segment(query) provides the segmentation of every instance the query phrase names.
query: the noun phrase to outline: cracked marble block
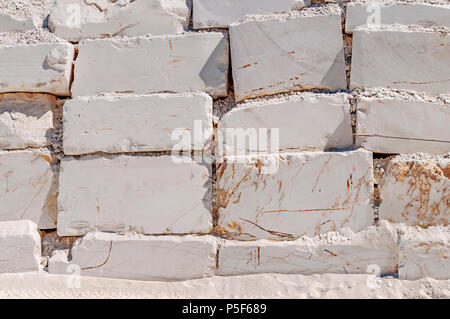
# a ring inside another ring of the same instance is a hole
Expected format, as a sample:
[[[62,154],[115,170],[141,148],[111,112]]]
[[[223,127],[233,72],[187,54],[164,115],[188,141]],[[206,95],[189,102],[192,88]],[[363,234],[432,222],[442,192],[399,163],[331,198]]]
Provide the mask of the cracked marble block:
[[[110,1],[96,0],[88,2],[84,0],[57,0],[49,16],[48,23],[50,30],[59,37],[74,42],[88,38],[99,38],[107,36],[132,36],[148,34],[157,35],[181,33],[188,27],[190,9],[186,0],[158,0]]]
[[[8,221],[6,222],[0,221],[0,273],[11,273],[37,271],[41,268],[40,264],[41,260],[41,239],[36,224],[28,220],[23,220],[21,221]]]
[[[49,152],[39,151],[0,151],[0,221],[21,220],[30,220],[37,224],[40,229],[52,229],[56,228],[56,197],[57,192],[53,185],[54,173],[52,167],[52,160]]]
[[[296,14],[260,16],[249,17],[241,22],[230,24],[230,35],[232,68],[236,101],[240,101],[245,99],[285,92],[317,89],[334,91],[347,88],[345,68],[343,42],[341,28],[341,16],[340,11],[322,15],[304,16],[300,13]]]
[[[61,162],[58,203],[58,236],[72,236],[83,235],[90,231],[124,232],[131,231],[147,234],[165,234],[210,233],[212,226],[212,217],[210,211],[210,181],[209,167],[197,164],[187,157],[176,158],[169,156],[154,157],[138,156],[119,156],[101,157],[92,155],[82,158],[64,158]]]
[[[310,5],[311,0],[279,0],[275,1],[271,0],[260,0],[256,1],[252,0],[230,0],[226,1],[218,0],[194,0],[193,5],[193,25],[194,29],[211,28],[227,28],[232,22],[237,21],[247,15],[252,14],[271,14],[275,13],[288,12],[292,10],[299,10]]]
[[[343,152],[314,152],[288,153],[226,157],[217,166],[217,196],[219,232],[229,239],[293,239],[305,235],[311,236],[347,227],[357,232],[374,223],[374,212],[372,206],[373,186],[372,153],[359,148],[355,151]]]
[[[397,233],[387,222],[382,222],[377,226],[370,226],[359,232],[355,233],[348,229],[343,229],[339,232],[332,232],[312,238],[308,237],[303,237],[294,241],[271,241],[262,239],[257,241],[244,241],[224,240],[219,243],[218,268],[216,272],[220,275],[240,275],[260,273],[284,273],[291,274],[295,273],[305,275],[330,273],[347,274],[372,274],[372,265],[378,265],[380,273],[395,273],[397,268],[398,260]]]
[[[441,224],[442,225],[449,225],[450,209],[450,158],[428,156],[424,158],[412,155],[410,156],[398,156],[390,161],[381,183],[381,196],[382,202],[379,208],[379,217],[396,223],[404,223],[408,225],[418,225],[424,227]]]
[[[351,79],[350,88],[369,87],[385,87],[395,89],[405,89],[425,93],[431,96],[435,96],[441,94],[450,93],[450,34],[446,32],[437,32],[432,29],[420,28],[414,29],[407,26],[386,26],[378,28],[364,28],[353,31],[353,41]]]
[[[224,115],[219,122],[218,126],[225,142],[225,146],[231,151],[238,149],[244,151],[256,151],[275,147],[270,144],[274,129],[278,129],[278,149],[283,151],[302,150],[319,150],[351,147],[353,143],[349,99],[348,94],[335,94],[331,95],[323,94],[300,93],[281,98],[263,99],[242,104]],[[257,136],[258,143],[247,143],[241,142],[242,138],[233,138],[241,132],[248,133],[248,136]]]
[[[98,152],[117,153],[121,152],[170,151],[182,140],[174,133],[178,130],[180,135],[188,133],[192,136],[187,147],[201,152],[211,141],[213,131],[212,122],[212,98],[205,93],[188,94],[173,94],[161,93],[163,94],[139,95],[124,95],[76,98],[66,102],[63,115],[64,127],[63,143],[65,155],[75,155]],[[195,138],[196,133],[200,136]]]
[[[394,24],[411,25],[417,25],[426,27],[433,26],[443,26],[450,27],[450,5],[432,5],[425,3],[411,3],[407,4],[403,3],[359,3],[351,2],[346,4],[346,33],[352,33],[355,29],[359,27],[378,23],[386,25]]]
[[[0,13],[0,32],[23,32],[34,29],[35,28],[35,24],[32,18],[21,18],[23,19],[16,18],[4,13]]]
[[[373,152],[380,153],[407,153],[424,152],[434,154],[444,154],[450,151],[450,131],[449,127],[450,119],[450,108],[448,104],[440,103],[435,103],[418,100],[399,99],[387,97],[374,98],[360,97],[357,103],[357,117],[356,136],[357,144],[362,147]]]
[[[32,147],[36,148],[51,145],[51,136],[54,128],[53,117],[53,111],[57,105],[57,99],[54,95],[44,94],[14,93],[0,94],[0,149],[23,149]]]
[[[67,253],[60,251],[49,260],[49,272],[53,274],[69,274],[71,269],[79,268],[82,276],[89,276],[124,279],[165,281],[194,279],[213,276],[216,263],[216,238],[212,236],[146,236],[130,233],[123,235],[96,232],[88,234],[76,242],[71,252],[72,257],[69,262]]]
[[[75,65],[74,80],[72,88],[73,96],[84,96],[107,92],[144,94],[161,92],[165,91],[172,92],[203,91],[215,97],[227,96],[228,69],[229,61],[228,36],[218,32],[200,33],[192,33],[178,35],[90,40],[82,40],[78,46],[79,52]]]
[[[70,84],[72,73],[72,63],[75,53],[74,46],[68,43],[43,43],[34,45],[20,45],[0,47],[0,93],[17,92],[48,93],[59,96],[70,96]]]
[[[450,279],[450,264],[449,260],[450,256],[450,226],[444,227],[432,226],[426,229],[415,227],[408,227],[400,237],[399,244],[399,266],[398,273],[400,279],[411,280],[417,280],[426,277],[442,280],[446,280]]]

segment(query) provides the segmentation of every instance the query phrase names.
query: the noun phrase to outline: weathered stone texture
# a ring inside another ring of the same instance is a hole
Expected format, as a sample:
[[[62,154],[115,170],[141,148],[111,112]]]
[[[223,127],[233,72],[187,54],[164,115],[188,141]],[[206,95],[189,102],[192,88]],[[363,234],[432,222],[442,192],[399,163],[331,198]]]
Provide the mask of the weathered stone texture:
[[[36,26],[35,25],[32,18],[25,19],[19,19],[8,15],[3,13],[0,13],[0,32],[22,32],[30,30],[34,28]]]
[[[84,40],[78,45],[79,53],[75,65],[75,76],[72,88],[73,96],[84,96],[107,92],[145,94],[165,91],[174,92],[197,91],[205,91],[214,97],[227,96],[227,88],[229,57],[228,40],[226,35],[216,32],[208,33],[188,33],[180,35],[174,35],[151,37],[144,37],[89,40]]]
[[[373,186],[372,153],[361,149],[356,151],[346,152],[310,152],[287,154],[288,153],[270,155],[226,157],[217,167],[217,196],[219,232],[225,236],[237,239],[291,239],[304,235],[315,235],[342,228],[346,226],[356,232],[374,223],[374,212],[372,206]]]
[[[414,156],[400,156],[390,161],[388,167],[381,185],[381,195],[382,203],[380,204],[379,211],[380,218],[386,219],[392,222],[400,223],[404,223],[408,225],[418,225],[424,227],[440,224],[445,225],[449,225],[450,199],[450,158],[436,157],[415,158]]]
[[[70,262],[59,253],[49,261],[49,273],[67,274],[67,268],[70,264],[80,266],[81,275],[124,279],[145,280],[183,280],[214,276],[216,247],[216,239],[211,236],[203,236],[199,237],[193,236],[148,236],[128,234],[122,235],[95,232],[88,234],[77,242],[72,249],[72,258]]]
[[[61,163],[59,184],[58,211],[58,235],[63,236],[81,235],[94,230],[113,232],[135,231],[147,234],[200,233],[209,233],[213,224],[209,206],[210,196],[208,168],[185,158],[183,163],[177,163],[169,156],[154,157],[130,156],[123,155],[107,157],[91,156],[80,158],[64,158]]]

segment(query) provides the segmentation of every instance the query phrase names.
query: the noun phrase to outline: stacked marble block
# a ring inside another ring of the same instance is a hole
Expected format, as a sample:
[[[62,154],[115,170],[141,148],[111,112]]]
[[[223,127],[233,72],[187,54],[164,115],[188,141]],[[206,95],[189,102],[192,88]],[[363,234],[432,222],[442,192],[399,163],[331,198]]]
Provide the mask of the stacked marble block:
[[[424,152],[437,155],[449,152],[448,99],[436,95],[448,93],[449,63],[448,31],[431,27],[409,27],[431,21],[448,28],[449,6],[381,5],[383,23],[396,26],[365,26],[358,11],[367,12],[366,4],[347,3],[346,32],[354,35],[350,87],[348,92],[340,6],[307,7],[308,1],[231,1],[193,0],[193,29],[186,32],[190,13],[185,1],[174,1],[171,7],[164,7],[160,1],[135,1],[120,10],[113,3],[99,2],[102,10],[78,0],[57,1],[48,19],[50,30],[61,39],[47,51],[31,46],[5,54],[6,81],[1,81],[0,92],[34,92],[30,99],[36,104],[38,93],[60,104],[63,96],[73,97],[65,101],[63,115],[63,157],[59,166],[51,156],[36,155],[37,149],[51,145],[27,141],[28,145],[18,146],[21,160],[27,162],[29,172],[20,169],[21,183],[33,186],[21,197],[33,198],[35,204],[11,198],[6,202],[25,206],[8,210],[6,220],[30,219],[41,229],[55,229],[60,236],[82,236],[70,251],[59,251],[49,260],[49,273],[68,273],[68,265],[77,264],[84,275],[145,280],[179,280],[211,276],[273,272],[306,274],[319,273],[367,273],[377,265],[379,273],[399,273],[400,278],[415,279],[426,276],[442,279],[449,278],[448,253],[448,205],[448,156],[404,155],[390,161],[382,188],[383,201],[379,210],[380,222],[374,226],[372,153],[405,153]],[[210,162],[198,163],[186,157],[180,165],[167,155],[177,142],[170,134],[179,128],[196,136],[194,120],[201,123],[202,135],[190,145],[194,153],[205,153],[213,139],[212,100],[228,94],[229,51],[237,106],[219,120],[216,132],[226,136],[227,129],[241,128],[245,131],[279,128],[279,148],[259,155],[257,147],[224,140],[225,146],[243,155],[217,156],[215,193],[211,186],[212,170]],[[1,238],[26,237],[34,253],[16,251],[15,256],[39,256],[39,236],[33,223],[17,221],[0,227]],[[26,84],[12,82],[21,55],[40,56],[26,65],[37,66]],[[77,27],[68,24],[67,4],[79,5],[84,18]],[[352,109],[357,106],[356,145],[352,131]],[[71,89],[72,43],[78,42]],[[199,30],[230,27],[228,33]],[[5,177],[20,170],[5,165]],[[408,12],[425,12],[414,21]],[[14,129],[14,140],[25,130]],[[8,266],[5,271],[26,271]],[[8,165],[21,165],[17,157]],[[36,54],[20,53],[24,50],[36,50]],[[213,193],[216,197],[216,207],[211,206]],[[9,145],[6,154],[12,157]]]

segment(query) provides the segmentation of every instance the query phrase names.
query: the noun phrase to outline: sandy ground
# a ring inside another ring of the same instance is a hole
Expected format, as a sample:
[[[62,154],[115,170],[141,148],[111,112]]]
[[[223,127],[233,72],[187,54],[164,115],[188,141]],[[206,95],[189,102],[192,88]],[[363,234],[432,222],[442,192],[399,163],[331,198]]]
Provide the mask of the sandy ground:
[[[390,278],[378,279],[369,275],[336,275],[332,274],[307,276],[297,275],[269,274],[226,277],[217,277],[179,282],[146,282],[86,277],[79,277],[63,275],[52,275],[42,272],[33,273],[7,274],[0,274],[0,298],[391,298],[450,298],[450,280],[440,281],[426,278],[416,281],[407,281]]]

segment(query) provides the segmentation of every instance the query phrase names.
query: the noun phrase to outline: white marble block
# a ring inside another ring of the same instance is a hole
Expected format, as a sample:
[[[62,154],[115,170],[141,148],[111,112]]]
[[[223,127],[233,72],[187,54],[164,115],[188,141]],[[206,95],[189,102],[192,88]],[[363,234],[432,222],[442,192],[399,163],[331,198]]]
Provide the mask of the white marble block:
[[[51,31],[61,38],[76,42],[82,39],[91,38],[97,38],[109,36],[132,36],[148,34],[156,35],[171,34],[182,32],[188,26],[189,18],[189,12],[188,1],[184,0],[143,0],[125,1],[92,1],[88,2],[84,0],[57,0],[49,16],[48,24]]]
[[[203,91],[215,97],[226,96],[228,75],[229,57],[228,36],[218,32],[200,33],[192,33],[178,35],[90,40],[82,40],[78,46],[79,52],[75,65],[74,82],[72,88],[73,96],[84,96],[107,92],[144,94],[161,92],[165,91],[170,92]]]
[[[134,234],[119,235],[115,234],[95,232],[88,234],[77,241],[72,249],[72,258],[69,263],[66,255],[60,252],[49,260],[49,272],[56,274],[66,274],[71,270],[77,269],[84,276],[90,276],[125,279],[169,281],[193,279],[213,276],[216,263],[216,238],[211,236],[146,236]]]
[[[450,5],[432,5],[425,3],[411,3],[407,4],[403,3],[366,3],[350,2],[346,4],[346,32],[351,33],[358,27],[376,24],[378,23],[388,25],[393,24],[414,25],[418,25],[426,27],[433,26],[443,26],[450,27]]]
[[[0,222],[0,273],[11,273],[37,271],[41,268],[41,239],[36,224],[28,220],[24,220],[20,221],[14,221]]]
[[[210,195],[208,168],[184,157],[184,163],[176,163],[170,156],[152,157],[120,155],[107,157],[89,156],[80,159],[72,158],[64,158],[61,163],[59,184],[58,211],[58,235],[63,236],[82,235],[89,231],[98,231],[118,232],[135,231],[140,233],[151,234],[209,233],[212,226],[212,218],[209,207]]]
[[[450,245],[449,241],[450,237],[450,226],[444,227],[439,227],[433,226],[426,229],[415,227],[408,227],[405,232],[401,235],[399,243],[399,278],[407,280],[417,280],[421,278],[426,277],[443,280],[450,280]]]
[[[121,152],[170,151],[180,142],[180,138],[172,134],[177,132],[190,134],[191,140],[188,146],[193,150],[201,151],[208,146],[212,138],[213,129],[212,116],[212,98],[205,93],[189,94],[169,94],[163,93],[148,95],[122,95],[78,98],[67,101],[65,105],[63,118],[64,122],[64,154],[75,155],[98,152],[117,153]]]
[[[392,159],[389,163],[381,184],[381,196],[382,202],[379,208],[379,217],[397,223],[404,223],[408,225],[418,225],[424,227],[440,224],[449,226],[450,193],[450,158],[428,156],[426,155],[403,155]]]
[[[241,22],[230,24],[230,31],[232,68],[236,101],[284,92],[317,89],[334,91],[347,88],[345,69],[343,42],[341,27],[341,10],[312,14],[302,13],[303,9],[299,14],[294,13],[282,15],[254,16],[247,18]]]
[[[450,108],[447,104],[441,103],[434,103],[422,100],[415,100],[399,99],[388,97],[373,98],[359,97],[357,104],[357,116],[356,139],[359,146],[376,153],[408,153],[423,152],[435,154],[444,154],[450,151],[450,131],[449,127],[450,119]]]
[[[194,29],[211,28],[226,28],[233,22],[238,20],[246,15],[255,14],[268,14],[286,12],[293,10],[299,10],[310,4],[311,0],[279,0],[275,1],[271,0],[260,0],[256,1],[252,0],[229,0],[225,1],[221,0],[194,0],[193,5],[193,25]]]
[[[52,186],[54,174],[52,167],[52,160],[49,153],[44,151],[36,151],[26,150],[24,151],[0,151],[0,187],[1,191],[0,200],[0,221],[21,220],[27,219],[32,221],[37,224],[40,229],[54,229],[56,225],[56,191]]]
[[[0,93],[21,92],[48,93],[59,96],[70,96],[70,84],[72,73],[72,64],[75,52],[73,45],[66,43],[42,43],[34,45],[19,45],[2,47],[0,44]]]
[[[44,94],[14,93],[0,94],[0,148],[5,149],[23,149],[33,147],[44,147],[51,144],[51,135],[54,128],[53,117],[53,113],[57,104],[57,99],[54,95]]]
[[[353,34],[353,42],[351,76],[350,88],[367,87],[384,87],[396,89],[405,89],[424,93],[433,96],[450,92],[450,60],[449,56],[450,32],[440,32],[425,28],[402,26],[390,26],[363,28],[355,30]]]
[[[305,235],[311,236],[347,227],[357,232],[374,223],[374,212],[372,206],[373,186],[372,153],[359,148],[359,150],[347,152],[313,152],[272,154],[268,155],[227,157],[217,166],[217,200],[219,217],[218,222],[220,233],[229,238],[238,239],[292,239]]]
[[[218,126],[227,147],[230,152],[234,150],[255,151],[268,149],[272,147],[270,143],[274,129],[278,129],[278,145],[280,151],[307,150],[318,150],[344,148],[351,147],[353,143],[349,99],[348,94],[336,94],[332,95],[322,94],[301,93],[280,98],[263,99],[242,104],[225,114],[220,121]],[[246,143],[233,136],[239,135],[243,129],[249,136],[258,136],[258,143]]]
[[[374,270],[383,273],[395,273],[397,268],[398,260],[397,233],[387,222],[381,222],[379,226],[371,226],[357,233],[344,229],[340,232],[332,232],[312,238],[308,237],[303,237],[294,241],[270,241],[266,240],[250,241],[239,241],[227,240],[219,243],[218,274],[223,275],[240,275],[260,273],[284,273],[291,274],[295,273],[306,275],[327,273],[350,274],[372,274]]]

